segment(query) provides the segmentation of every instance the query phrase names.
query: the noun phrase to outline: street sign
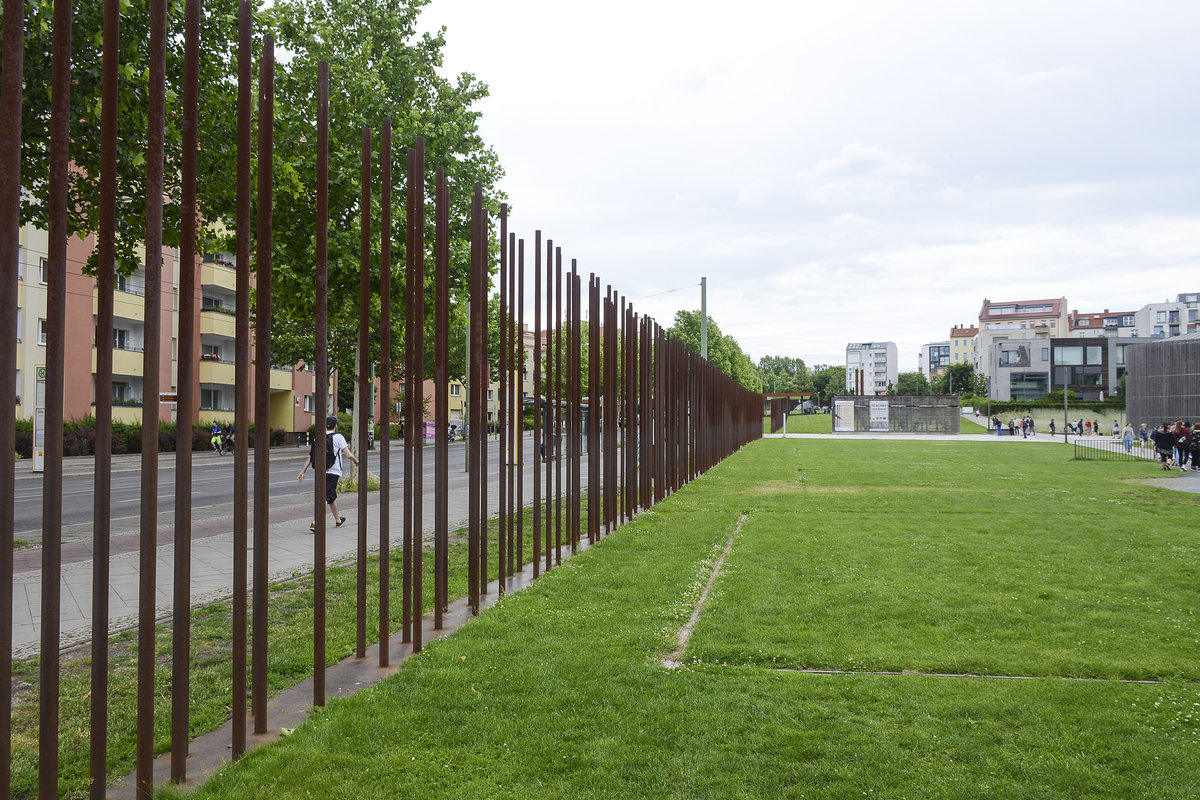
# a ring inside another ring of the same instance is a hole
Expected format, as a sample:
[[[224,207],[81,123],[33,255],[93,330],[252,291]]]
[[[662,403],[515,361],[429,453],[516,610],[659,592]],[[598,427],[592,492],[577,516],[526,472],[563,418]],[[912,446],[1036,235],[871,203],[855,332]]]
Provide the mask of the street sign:
[[[177,393],[160,393],[160,403],[177,404]]]

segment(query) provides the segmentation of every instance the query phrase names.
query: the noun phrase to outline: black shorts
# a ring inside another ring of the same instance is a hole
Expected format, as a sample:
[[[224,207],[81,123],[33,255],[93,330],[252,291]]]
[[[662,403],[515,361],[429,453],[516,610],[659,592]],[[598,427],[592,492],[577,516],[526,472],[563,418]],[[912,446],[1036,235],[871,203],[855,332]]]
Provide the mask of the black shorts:
[[[337,486],[341,476],[336,474],[325,473],[326,487],[326,502],[331,503],[335,502],[337,495]]]

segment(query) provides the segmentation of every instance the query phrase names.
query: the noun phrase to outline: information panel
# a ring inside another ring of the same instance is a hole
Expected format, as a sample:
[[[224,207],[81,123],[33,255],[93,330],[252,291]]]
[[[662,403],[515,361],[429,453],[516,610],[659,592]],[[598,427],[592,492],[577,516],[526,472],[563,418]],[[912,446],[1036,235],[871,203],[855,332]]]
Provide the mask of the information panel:
[[[869,426],[869,430],[873,432],[888,432],[890,428],[889,411],[890,404],[888,400],[871,400],[869,406],[870,419]]]

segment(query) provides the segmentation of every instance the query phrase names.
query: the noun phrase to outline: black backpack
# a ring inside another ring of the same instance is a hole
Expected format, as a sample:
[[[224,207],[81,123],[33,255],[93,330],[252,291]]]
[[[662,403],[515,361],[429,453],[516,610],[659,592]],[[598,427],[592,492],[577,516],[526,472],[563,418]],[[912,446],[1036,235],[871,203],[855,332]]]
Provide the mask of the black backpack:
[[[333,443],[333,433],[326,433],[326,470],[330,469],[335,464],[337,457]],[[315,441],[310,447],[310,460],[314,467],[316,463],[315,450]]]

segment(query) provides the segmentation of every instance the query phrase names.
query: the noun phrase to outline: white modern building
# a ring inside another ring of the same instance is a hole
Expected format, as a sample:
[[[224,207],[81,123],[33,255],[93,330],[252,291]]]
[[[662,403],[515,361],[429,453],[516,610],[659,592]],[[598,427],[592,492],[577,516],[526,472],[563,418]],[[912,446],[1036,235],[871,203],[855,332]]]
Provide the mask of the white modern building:
[[[885,395],[890,384],[894,386],[898,379],[898,367],[897,348],[895,342],[848,343],[846,350],[846,393],[853,395]]]
[[[951,347],[950,340],[928,343],[922,346],[919,354],[918,371],[927,378],[931,378],[944,374],[951,363]]]

